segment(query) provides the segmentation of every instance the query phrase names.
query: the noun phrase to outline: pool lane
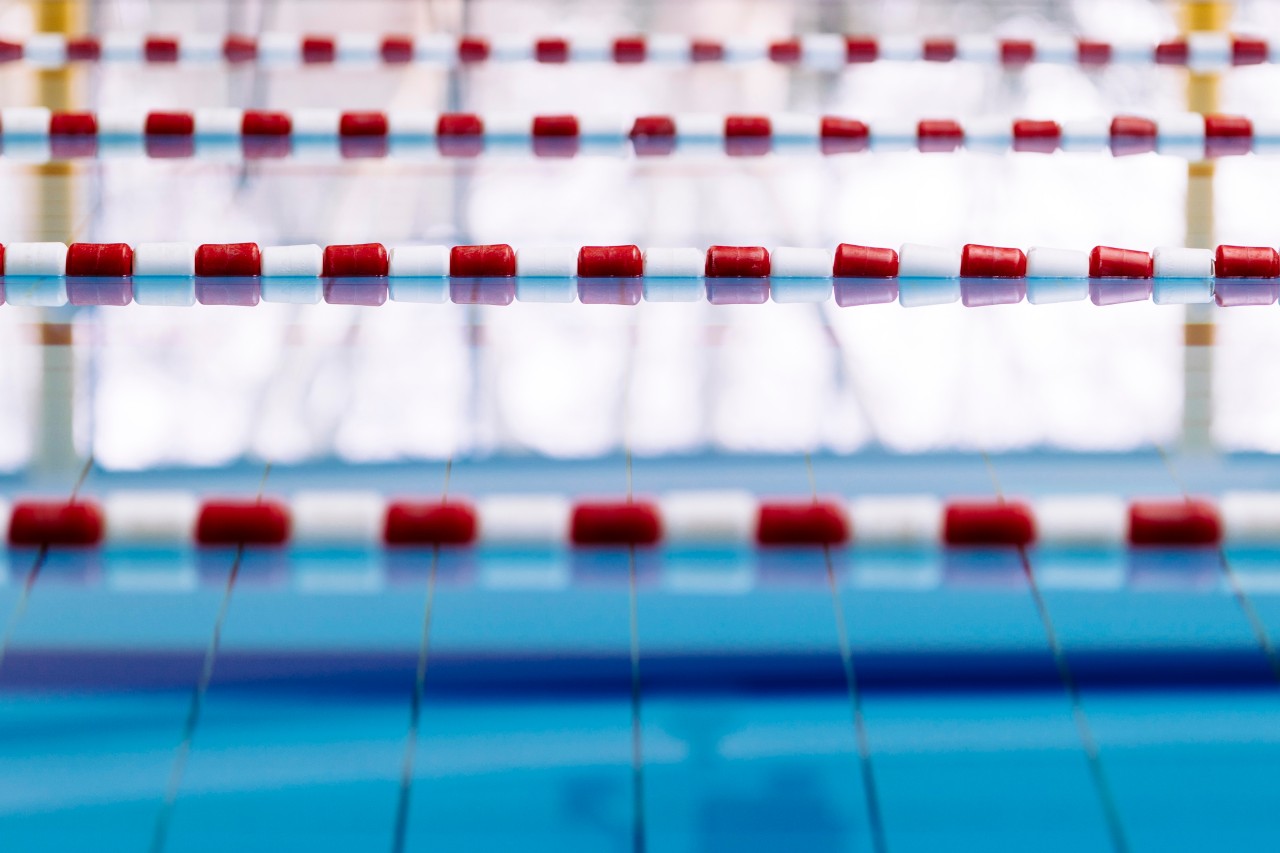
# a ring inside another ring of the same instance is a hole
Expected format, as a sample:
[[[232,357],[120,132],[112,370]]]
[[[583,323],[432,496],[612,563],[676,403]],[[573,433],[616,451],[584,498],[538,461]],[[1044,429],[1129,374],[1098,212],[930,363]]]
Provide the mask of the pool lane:
[[[197,576],[191,551],[164,553],[113,550],[89,558],[77,549],[50,551],[12,636],[0,674],[0,780],[0,817],[5,845],[17,849],[144,849],[149,845],[190,700],[190,687],[174,688],[174,683],[194,684],[230,565],[211,566],[203,584]],[[111,673],[111,651],[158,648],[165,652],[154,673]],[[0,589],[0,605],[12,614],[25,570]],[[140,685],[151,679],[153,690],[105,691],[101,688],[119,675]],[[35,553],[18,550],[9,552],[10,567],[29,566]]]
[[[580,851],[630,849],[633,826],[633,797],[628,610],[625,554],[599,554],[600,566],[575,565],[566,551],[524,551],[490,563],[491,574],[478,583],[467,563],[441,568],[433,607],[430,645],[408,820],[406,849],[533,850]],[[500,665],[476,668],[478,661],[501,661]],[[568,584],[572,573],[580,583]]]
[[[1068,665],[1080,688],[1080,696],[1126,839],[1133,850],[1196,849],[1203,846],[1248,847],[1258,844],[1258,831],[1267,821],[1244,814],[1258,804],[1258,777],[1280,770],[1271,736],[1258,734],[1280,722],[1280,693],[1253,625],[1232,590],[1217,548],[1031,549],[1027,552]],[[1151,458],[1147,492],[1178,500],[1182,487],[1162,458]],[[1006,477],[1005,488],[1020,493],[1033,484]],[[1181,689],[1164,686],[1175,680]]]
[[[703,550],[666,553],[662,571],[642,590],[638,601],[645,754],[645,795],[648,836],[656,849],[681,851],[799,849],[828,850],[873,850],[872,822],[844,675],[832,597],[821,548],[784,553]],[[734,668],[721,682],[737,688],[687,690],[675,661],[697,662],[696,648],[708,667]],[[767,659],[771,653],[792,661],[791,685],[784,687]],[[646,680],[646,665],[660,674]]]

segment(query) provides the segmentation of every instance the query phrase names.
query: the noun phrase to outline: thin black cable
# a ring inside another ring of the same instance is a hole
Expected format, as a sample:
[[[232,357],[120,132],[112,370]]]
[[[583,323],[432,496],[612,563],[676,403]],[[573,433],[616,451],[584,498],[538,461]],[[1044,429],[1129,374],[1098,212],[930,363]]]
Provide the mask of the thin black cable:
[[[827,582],[831,595],[840,658],[849,701],[859,765],[873,848],[878,853],[884,853],[888,850],[881,804],[871,756],[871,748],[846,620],[840,597],[839,587],[830,546],[824,544],[823,549]],[[805,454],[805,462],[812,500],[817,501],[816,477],[810,454]]]
[[[1239,575],[1233,568],[1227,555],[1225,545],[1220,543],[1216,549],[1218,560],[1232,594],[1247,620],[1261,651],[1266,659],[1274,679],[1280,682],[1280,654],[1277,650],[1264,621],[1259,613],[1253,600],[1247,591]],[[1181,492],[1185,500],[1190,501],[1191,497],[1171,458],[1162,446],[1157,445],[1156,449],[1167,471]]]
[[[13,609],[5,625],[3,635],[0,639],[0,667],[5,659],[13,637],[27,609],[34,585],[45,562],[49,549],[47,544],[42,544],[38,549],[31,567],[25,575],[23,585]]]
[[[47,560],[49,549],[48,543],[42,543],[38,548],[30,568],[24,578],[22,588],[0,636],[0,666],[2,666],[15,633],[25,614],[37,580]],[[68,504],[74,503],[94,465],[94,456],[90,454],[83,465],[74,483],[68,499]]]
[[[193,692],[184,723],[182,737],[176,750],[169,777],[164,801],[154,824],[150,850],[154,853],[162,853],[166,846],[173,813],[193,746],[194,739],[212,677],[217,654],[234,587],[242,562],[245,547],[242,543],[237,547],[235,555],[224,589],[213,631],[205,653],[200,674]]]
[[[393,832],[392,850],[396,853],[403,853],[406,844],[415,760],[420,733],[422,701],[424,695],[430,632],[434,603],[439,551],[439,545],[435,545],[432,550],[419,644],[417,664],[411,702],[409,726],[403,758]]]
[[[1068,697],[1074,724],[1085,755],[1089,773],[1101,806],[1112,847],[1118,853],[1128,853],[1130,847],[1117,804],[1101,761],[1100,750],[1087,716],[1078,684],[1070,669],[1064,649],[1040,587],[1026,547],[1021,545],[1017,549],[1021,566],[1048,643],[1053,661],[1062,686]],[[998,502],[1004,503],[1004,496],[999,479],[989,455],[983,451],[982,457],[992,481]]]
[[[863,785],[873,849],[878,853],[888,851],[878,788],[871,757],[871,748],[845,618],[839,597],[839,590],[830,547],[824,545],[823,549],[828,583],[831,592],[842,666],[851,708],[860,772]]]
[[[225,624],[233,594],[243,561],[246,546],[241,542],[237,547],[225,585],[211,636],[204,655],[200,674],[195,685],[184,723],[182,737],[175,752],[164,800],[155,822],[150,848],[151,853],[162,853],[166,847],[172,817],[193,746],[207,693],[210,686]],[[255,499],[261,503],[272,467],[272,463],[266,462]]]
[[[406,845],[417,747],[420,738],[421,712],[424,697],[430,642],[430,632],[433,614],[440,546],[436,543],[433,547],[429,568],[413,689],[411,700],[410,713],[393,826],[391,850],[395,853],[403,853]],[[441,502],[447,500],[453,460],[451,456],[446,462]]]
[[[1086,756],[1089,771],[1103,809],[1109,835],[1116,853],[1126,853],[1130,848],[1117,805],[1102,764],[1099,747],[1093,734],[1085,711],[1079,686],[1069,668],[1065,653],[1039,586],[1026,547],[1018,546],[1018,552],[1036,610],[1043,625],[1057,672],[1069,699],[1073,720]]]

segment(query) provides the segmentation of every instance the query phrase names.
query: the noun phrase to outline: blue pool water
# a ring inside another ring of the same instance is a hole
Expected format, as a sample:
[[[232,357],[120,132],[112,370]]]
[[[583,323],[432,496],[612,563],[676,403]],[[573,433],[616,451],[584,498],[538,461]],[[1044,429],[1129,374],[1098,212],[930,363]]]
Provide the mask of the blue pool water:
[[[405,850],[632,850],[640,837],[651,850],[866,850],[882,837],[886,850],[1112,850],[1108,803],[1131,850],[1266,849],[1280,831],[1267,785],[1280,767],[1280,685],[1215,552],[1061,552],[1033,549],[1026,553],[1079,701],[1066,690],[1022,559],[1013,551],[870,550],[636,551],[633,644],[628,551],[248,551],[232,592],[185,764],[180,746],[235,554],[222,551],[51,553],[21,612],[17,606],[33,554],[11,550],[0,605],[11,635],[0,668],[0,835],[7,850],[150,849],[161,816],[166,851],[394,849],[401,802]],[[873,465],[818,465],[819,478],[912,488],[912,478],[948,480],[954,492],[982,493],[984,471],[971,457],[888,478]],[[1268,550],[1227,551],[1268,636],[1280,632],[1279,560]],[[754,488],[804,479],[793,461],[755,469],[703,466],[703,483]],[[1009,489],[1079,491],[1068,470],[1046,479],[1030,459],[997,463]],[[432,561],[436,567],[425,678],[416,741],[410,749],[411,704]],[[1272,484],[1270,470],[1228,461],[1201,469],[1204,478]],[[636,465],[637,487],[658,491],[680,485],[686,468]],[[1160,462],[1122,457],[1115,477],[1158,486]],[[600,465],[580,467],[566,479],[574,491],[590,491],[619,472]],[[485,493],[487,473],[480,465],[455,472],[460,493]],[[856,714],[842,662],[841,623],[858,689]],[[286,491],[311,475],[285,470],[280,481]],[[429,491],[438,468],[413,475]],[[1092,768],[1080,722],[1098,749]],[[530,486],[509,469],[503,487]]]

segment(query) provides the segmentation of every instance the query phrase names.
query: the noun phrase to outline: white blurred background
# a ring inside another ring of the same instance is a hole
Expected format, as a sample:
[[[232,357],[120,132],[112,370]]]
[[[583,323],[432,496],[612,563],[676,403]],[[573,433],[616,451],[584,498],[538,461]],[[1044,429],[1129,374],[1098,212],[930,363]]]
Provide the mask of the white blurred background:
[[[19,470],[45,457],[62,421],[73,423],[76,447],[109,468],[224,464],[250,455],[285,462],[332,458],[366,461],[502,452],[581,457],[629,448],[647,454],[716,450],[763,451],[1063,448],[1121,450],[1179,442],[1185,425],[1184,309],[1150,304],[903,308],[796,305],[480,306],[388,304],[382,307],[306,306],[86,309],[58,314],[0,306],[0,470]],[[244,167],[183,160],[82,161],[67,169],[0,162],[0,240],[450,243],[831,246],[841,241],[891,246],[903,243],[1153,247],[1187,242],[1188,163],[1171,157],[965,153],[647,159],[581,155],[569,161],[490,156],[470,161],[257,161]],[[585,65],[389,70],[84,67],[75,71],[73,97],[83,108],[303,107],[452,109],[630,115],[684,111],[818,111],[861,118],[1073,117],[1185,111],[1188,72],[1167,68],[993,67],[880,63],[834,73],[759,66],[682,69]],[[471,2],[131,2],[92,3],[88,18],[97,31],[383,31],[615,35],[634,31],[775,36],[814,31],[1031,36],[1061,32],[1106,39],[1157,40],[1178,32],[1174,5],[1126,0],[996,3],[911,2]],[[1214,310],[1210,436],[1220,450],[1280,450],[1280,308]],[[1214,242],[1277,245],[1280,158],[1249,156],[1219,161],[1213,180],[1212,234]],[[1275,115],[1280,65],[1234,69],[1221,81],[1221,109],[1256,116]],[[39,97],[36,76],[17,64],[0,69],[0,106],[32,104]],[[1234,29],[1280,38],[1280,4],[1241,3]],[[31,3],[0,4],[0,34],[20,36],[35,26]],[[50,322],[74,325],[71,352],[40,344]],[[39,201],[51,181],[64,188],[70,203],[53,217]]]

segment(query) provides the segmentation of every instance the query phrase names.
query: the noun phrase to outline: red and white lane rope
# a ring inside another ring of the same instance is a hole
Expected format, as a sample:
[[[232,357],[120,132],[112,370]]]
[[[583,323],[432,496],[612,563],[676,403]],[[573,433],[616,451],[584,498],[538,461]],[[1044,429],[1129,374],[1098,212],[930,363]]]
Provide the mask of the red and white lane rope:
[[[116,32],[95,36],[68,37],[47,33],[18,38],[0,38],[0,62],[23,62],[46,68],[76,63],[144,63],[152,65],[228,63],[276,66],[378,65],[401,66],[420,64],[444,66],[510,62],[647,64],[768,63],[829,69],[880,61],[949,63],[959,61],[1019,68],[1036,62],[1097,67],[1112,64],[1156,64],[1206,70],[1277,62],[1280,43],[1256,36],[1204,33],[1159,42],[1127,40],[1109,41],[1058,35],[1027,38],[1002,38],[986,35],[943,37],[812,34],[777,37],[722,38],[663,34],[652,35],[507,37],[474,35],[337,33],[317,34],[275,32],[251,35],[201,33],[177,35]]]
[[[154,491],[109,493],[104,499],[79,498],[71,502],[19,499],[9,506],[0,501],[0,531],[9,547],[312,545],[356,544],[368,546],[541,546],[548,547],[721,545],[802,546],[940,546],[1190,547],[1280,541],[1280,493],[1228,493],[1220,499],[1166,499],[1126,501],[1118,496],[1047,496],[1032,500],[943,500],[930,496],[875,496],[763,500],[743,492],[682,492],[657,498],[576,500],[553,494],[493,495],[473,502],[464,498],[389,499],[372,492],[299,492],[288,499],[201,499],[192,493]]]
[[[1122,116],[1064,121],[1000,118],[962,122],[950,119],[864,121],[848,116],[786,113],[769,115],[654,114],[628,118],[575,115],[486,115],[409,110],[363,111],[304,109],[288,112],[216,108],[181,111],[105,110],[98,112],[58,112],[39,107],[0,109],[0,151],[13,158],[36,159],[148,154],[157,157],[262,158],[299,156],[477,156],[490,147],[501,150],[524,147],[541,156],[571,156],[582,150],[656,156],[721,149],[729,155],[761,155],[776,151],[809,151],[834,154],[875,150],[955,151],[962,148],[1019,152],[1106,151],[1119,155],[1153,152],[1194,158],[1280,151],[1280,118],[1225,115],[1174,114],[1158,118]]]
[[[1275,302],[1280,285],[1280,254],[1272,247],[1219,246],[1214,250],[1162,246],[1152,252],[1103,246],[1084,251],[1041,247],[1021,248],[968,244],[958,249],[911,243],[896,249],[841,243],[834,250],[793,247],[732,246],[648,248],[630,245],[513,248],[510,244],[444,246],[363,244],[266,246],[250,243],[218,244],[170,243],[41,243],[0,244],[0,301],[32,306],[145,304],[178,306],[195,304],[248,305],[269,302],[381,305],[386,301],[506,304],[514,301],[636,304],[640,301],[709,301],[728,303],[823,302],[833,298],[842,306],[898,301],[907,308],[961,301],[970,306],[1016,303],[1026,298],[1037,304],[1089,299],[1100,305],[1153,299],[1158,304],[1266,305]]]

